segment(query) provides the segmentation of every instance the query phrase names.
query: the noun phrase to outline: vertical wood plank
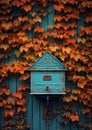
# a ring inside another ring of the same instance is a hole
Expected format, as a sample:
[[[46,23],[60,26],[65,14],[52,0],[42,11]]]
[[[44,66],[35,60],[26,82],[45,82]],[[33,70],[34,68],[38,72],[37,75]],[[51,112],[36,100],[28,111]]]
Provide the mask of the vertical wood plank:
[[[39,127],[40,122],[39,115],[40,114],[39,111],[39,101],[36,96],[33,96],[33,128],[32,126],[33,129],[31,130],[40,130],[40,125]]]
[[[26,116],[27,122],[30,126],[30,130],[33,130],[33,96],[29,94],[28,93],[27,100],[27,109]]]

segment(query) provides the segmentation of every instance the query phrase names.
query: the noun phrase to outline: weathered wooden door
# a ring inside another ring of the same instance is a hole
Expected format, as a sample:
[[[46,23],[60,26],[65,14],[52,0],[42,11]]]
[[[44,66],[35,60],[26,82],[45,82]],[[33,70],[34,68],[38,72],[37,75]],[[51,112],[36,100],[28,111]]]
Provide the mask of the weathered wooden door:
[[[59,103],[60,101],[58,97],[58,96],[51,98],[50,96],[49,100],[51,109],[50,113],[51,111],[51,116],[50,114],[48,121],[44,115],[45,114],[44,111],[46,110],[47,104],[47,99],[45,94],[45,98],[43,94],[43,96],[35,95],[37,96],[29,95],[27,113],[27,119],[31,122],[29,122],[31,126],[31,130],[59,130],[60,127],[58,122],[57,121],[59,117],[55,117],[55,113],[54,113],[58,105],[59,108]]]

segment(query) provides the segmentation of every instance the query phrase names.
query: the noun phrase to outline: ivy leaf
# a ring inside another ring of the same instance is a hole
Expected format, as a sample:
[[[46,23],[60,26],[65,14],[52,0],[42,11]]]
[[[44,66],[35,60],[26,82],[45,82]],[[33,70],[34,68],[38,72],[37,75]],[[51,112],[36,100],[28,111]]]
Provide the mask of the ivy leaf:
[[[14,92],[13,95],[14,97],[18,99],[22,99],[23,95],[23,93],[19,91],[18,92]]]
[[[36,26],[34,30],[34,32],[36,32],[40,33],[44,32],[44,28],[40,27],[41,26]]]
[[[8,97],[7,102],[7,104],[15,105],[15,98],[11,97]]]
[[[5,29],[6,30],[8,30],[12,28],[13,26],[12,22],[3,22],[2,24],[1,22],[1,27]]]
[[[89,73],[86,75],[89,80],[92,80],[92,73]]]
[[[13,110],[15,109],[7,109],[5,110],[4,111],[4,116],[5,118],[9,117],[13,117],[15,111]]]
[[[30,88],[28,87],[30,86],[22,84],[18,86],[18,91],[22,91],[20,90],[24,91]]]
[[[70,117],[70,119],[72,122],[79,121],[79,117],[78,113],[74,113],[76,114],[71,114]]]
[[[9,45],[7,44],[1,44],[0,47],[1,50],[2,48],[5,52],[9,47]]]
[[[27,16],[21,17],[22,16],[18,17],[18,21],[21,22],[23,22],[28,21],[28,17]],[[20,31],[19,33],[21,33]]]
[[[3,104],[0,100],[0,107],[4,106],[3,105]]]
[[[21,108],[21,106],[17,108],[17,112],[19,113],[20,112],[26,112],[26,107],[24,106],[25,107],[22,106]]]
[[[22,7],[25,11],[26,12],[31,11],[32,7],[30,3],[30,5],[25,5],[27,4],[23,5]]]
[[[21,54],[19,50],[15,50],[14,53],[16,55],[17,59]]]
[[[25,106],[26,104],[26,100],[22,98],[23,99],[18,100],[20,99],[16,100],[16,105],[18,105]]]
[[[64,9],[64,8],[63,4],[56,5],[55,3],[54,8],[55,10],[59,12],[63,9]]]
[[[7,88],[2,88],[3,95],[4,94],[8,96],[10,95],[10,90],[6,89]]]
[[[82,89],[86,86],[87,82],[88,81],[84,79],[86,78],[82,79],[79,79],[78,83],[77,83],[79,88],[83,88]]]
[[[90,112],[90,109],[88,108],[84,109],[86,108],[82,109],[82,113],[85,114]]]
[[[32,20],[35,22],[40,22],[41,24],[42,20],[41,17],[37,16]]]

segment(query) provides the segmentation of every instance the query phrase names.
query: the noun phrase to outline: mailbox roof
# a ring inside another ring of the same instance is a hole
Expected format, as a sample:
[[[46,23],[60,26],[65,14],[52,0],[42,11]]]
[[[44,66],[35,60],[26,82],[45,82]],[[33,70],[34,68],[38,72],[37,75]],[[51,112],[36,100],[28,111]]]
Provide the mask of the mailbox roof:
[[[63,64],[54,56],[49,52],[47,51],[39,58],[38,59],[38,60],[31,65],[33,66],[30,66],[28,70],[33,71],[47,71],[45,70],[52,71],[57,71],[55,70],[60,71],[66,71],[67,70]]]

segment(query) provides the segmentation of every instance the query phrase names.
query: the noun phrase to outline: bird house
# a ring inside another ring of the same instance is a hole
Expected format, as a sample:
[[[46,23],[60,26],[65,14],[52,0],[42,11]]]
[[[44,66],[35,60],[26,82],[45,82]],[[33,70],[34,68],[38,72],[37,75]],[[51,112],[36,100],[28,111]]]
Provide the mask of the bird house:
[[[67,70],[64,66],[57,58],[47,51],[46,53],[45,53],[39,58],[38,59],[29,69],[30,73],[30,93],[33,94],[65,94],[65,74]]]

